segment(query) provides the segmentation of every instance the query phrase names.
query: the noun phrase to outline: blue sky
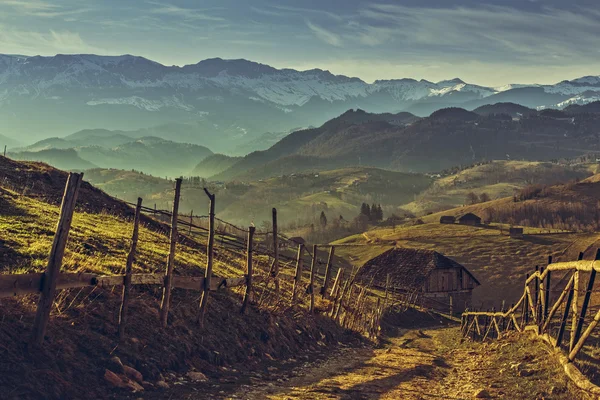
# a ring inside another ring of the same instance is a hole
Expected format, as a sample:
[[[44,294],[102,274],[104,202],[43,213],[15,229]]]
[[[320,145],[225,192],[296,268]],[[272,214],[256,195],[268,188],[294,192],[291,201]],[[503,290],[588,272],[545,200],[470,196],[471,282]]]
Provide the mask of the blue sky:
[[[470,82],[488,85],[511,83],[549,83],[586,75],[600,75],[600,0],[426,0],[370,1],[348,0],[168,0],[105,0],[0,0],[0,53],[35,55],[52,55],[59,53],[137,54],[171,66],[189,64],[210,57],[244,58],[276,66],[301,69],[320,68],[366,80],[410,77],[437,80],[459,77]]]

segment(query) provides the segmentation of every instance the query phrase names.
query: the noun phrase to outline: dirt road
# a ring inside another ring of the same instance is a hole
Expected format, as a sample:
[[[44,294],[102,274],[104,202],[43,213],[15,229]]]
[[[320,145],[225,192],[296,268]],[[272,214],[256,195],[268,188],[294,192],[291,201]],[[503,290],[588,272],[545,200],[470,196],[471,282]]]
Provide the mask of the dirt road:
[[[323,360],[305,363],[293,369],[271,367],[267,376],[260,374],[250,378],[249,384],[217,388],[208,386],[204,388],[194,387],[192,391],[170,396],[174,399],[356,399],[463,399],[484,398],[507,399],[576,399],[580,395],[570,391],[567,381],[557,363],[548,354],[544,347],[517,335],[485,344],[462,341],[458,327],[429,327],[421,329],[401,330],[377,348],[341,348]]]

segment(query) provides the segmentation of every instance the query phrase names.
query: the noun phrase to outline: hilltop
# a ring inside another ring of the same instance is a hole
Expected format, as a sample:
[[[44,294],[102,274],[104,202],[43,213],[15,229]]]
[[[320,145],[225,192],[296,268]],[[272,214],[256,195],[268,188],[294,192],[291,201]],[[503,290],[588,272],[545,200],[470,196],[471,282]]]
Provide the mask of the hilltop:
[[[175,142],[156,137],[145,137],[135,138],[116,132],[97,130],[85,130],[63,138],[54,138],[46,139],[21,149],[15,149],[6,154],[12,159],[45,162],[61,169],[68,170],[84,170],[98,167],[140,170],[150,174],[165,176],[179,176],[189,173],[198,162],[213,154],[211,150],[203,146]]]
[[[293,132],[267,150],[249,154],[212,178],[220,181],[235,180],[252,180],[297,172],[312,168],[332,169],[361,165],[407,172],[437,172],[460,165],[468,165],[488,160],[513,160],[547,161],[564,158],[571,158],[600,151],[593,132],[600,119],[600,114],[576,114],[542,111],[516,118],[503,114],[482,115],[459,108],[449,108],[437,111],[429,117],[420,119],[406,119],[400,115],[380,115],[368,113],[362,110],[351,110],[327,122],[320,127]]]
[[[486,162],[463,168],[456,168],[441,172],[443,176],[436,179],[430,188],[421,193],[414,201],[402,206],[403,210],[409,211],[417,215],[425,215],[429,213],[459,207],[469,203],[474,200],[478,202],[482,199],[492,200],[511,197],[527,186],[533,184],[550,185],[586,179],[596,172],[597,165],[592,163],[557,163],[530,161],[493,161]],[[468,198],[474,194],[477,198]]]

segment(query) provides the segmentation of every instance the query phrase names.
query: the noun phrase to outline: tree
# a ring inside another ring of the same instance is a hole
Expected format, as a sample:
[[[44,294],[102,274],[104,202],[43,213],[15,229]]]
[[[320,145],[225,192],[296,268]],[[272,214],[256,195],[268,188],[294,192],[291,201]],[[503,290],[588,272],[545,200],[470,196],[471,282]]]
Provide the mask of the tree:
[[[467,204],[473,205],[478,203],[479,202],[479,198],[475,193],[471,192],[466,195]]]
[[[371,210],[368,204],[362,202],[360,214],[366,216],[370,221],[371,217]]]
[[[327,225],[327,218],[323,210],[320,215],[320,224],[323,229],[325,229]]]
[[[371,221],[376,222],[377,220],[377,215],[378,217],[377,210],[377,205],[374,203],[373,203],[370,209],[370,215]]]
[[[490,196],[485,192],[480,194],[479,199],[480,202],[483,203],[487,202],[491,200]]]

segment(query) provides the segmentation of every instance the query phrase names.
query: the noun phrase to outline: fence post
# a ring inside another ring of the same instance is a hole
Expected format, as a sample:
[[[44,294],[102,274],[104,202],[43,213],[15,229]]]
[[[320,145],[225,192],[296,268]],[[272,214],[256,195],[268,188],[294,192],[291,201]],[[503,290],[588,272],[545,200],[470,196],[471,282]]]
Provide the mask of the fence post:
[[[252,299],[252,289],[253,267],[253,239],[255,231],[255,227],[251,226],[248,232],[247,255],[247,266],[246,289],[243,301],[241,312],[243,315],[245,312],[248,304]]]
[[[315,303],[314,284],[314,280],[316,271],[317,257],[317,245],[313,245],[313,256],[311,265],[310,278],[309,288],[308,288],[310,296],[310,307],[309,309],[310,313],[314,313]]]
[[[574,281],[573,285],[574,289],[573,301],[572,302],[572,318],[571,333],[570,338],[569,351],[572,351],[576,343],[573,333],[577,330],[578,318],[579,290],[580,284],[579,280],[580,276],[578,269],[574,273]],[[583,251],[579,253],[578,261],[583,260],[584,255]]]
[[[343,277],[343,268],[339,267],[334,283],[329,294],[329,297],[335,299],[336,295],[336,291],[339,291],[340,287],[339,286]]]
[[[573,336],[574,338],[574,344],[576,344],[579,340],[583,326],[589,303],[591,296],[596,275],[596,270],[592,268],[589,279],[581,310],[575,332]],[[600,260],[600,249],[598,249],[596,255],[595,260]]]
[[[550,292],[551,288],[550,289],[551,281],[551,270],[547,269],[546,272],[547,276],[546,277],[546,282],[544,286],[545,292],[544,313],[543,311],[544,320],[547,318],[549,309],[550,296]],[[552,264],[553,259],[551,255],[548,258],[548,265]]]
[[[191,210],[190,215],[190,224],[189,229],[188,236],[191,236],[192,232],[193,218],[193,210]]]
[[[561,321],[558,335],[556,340],[555,347],[560,347],[563,339],[567,321],[571,306],[574,294],[574,281],[569,291],[567,301],[562,317]]]
[[[32,345],[40,345],[43,343],[51,310],[53,304],[57,281],[60,271],[73,216],[75,206],[79,189],[82,181],[83,174],[70,173],[67,180],[62,200],[59,218],[56,229],[45,273],[42,278],[41,289],[35,318],[33,326],[32,339]]]
[[[451,295],[449,297],[449,306],[450,316],[454,315],[453,314],[453,299]]]
[[[280,288],[279,285],[279,252],[278,235],[277,212],[276,208],[272,209],[273,238],[273,242],[274,250],[273,248],[274,259],[271,274],[274,279],[275,283],[275,290],[277,295],[279,295]]]
[[[174,265],[176,246],[178,239],[178,230],[177,226],[178,222],[178,212],[181,186],[182,182],[182,178],[177,178],[176,181],[171,223],[170,242],[170,247],[167,262],[167,267],[164,280],[162,302],[161,300],[160,317],[160,322],[162,327],[166,327],[167,325],[169,311],[172,286],[172,277]]]
[[[207,265],[205,275],[203,291],[200,302],[200,311],[198,319],[199,324],[203,327],[204,320],[212,277],[214,239],[215,233],[214,227],[215,211],[215,195],[210,193],[205,187],[204,190],[209,199],[210,204],[209,207],[209,233],[207,249]]]
[[[292,305],[296,304],[298,295],[298,290],[301,286],[301,279],[303,267],[303,256],[305,248],[303,244],[299,244],[298,249],[295,275],[294,280],[293,290],[292,297]]]
[[[534,301],[535,321],[536,325],[539,321],[539,311],[538,313],[539,308],[538,304],[539,298],[539,275],[538,277],[539,270],[539,266],[535,266],[535,275],[536,275],[534,283]]]
[[[323,285],[321,288],[320,293],[322,297],[322,298],[326,298],[328,285],[329,285],[333,260],[335,248],[334,246],[331,246],[327,263],[326,268]]]
[[[142,199],[138,197],[135,213],[133,230],[130,250],[127,257],[124,282],[122,294],[122,299],[119,316],[118,325],[118,331],[119,339],[123,339],[125,335],[125,327],[127,320],[129,298],[132,275],[132,268],[136,253],[138,240],[139,229],[139,225],[142,203]]]
[[[334,321],[339,322],[340,313],[342,309],[343,305],[343,301],[347,292],[350,282],[350,278],[348,278],[345,282],[343,288],[342,288],[337,307],[332,315]]]

